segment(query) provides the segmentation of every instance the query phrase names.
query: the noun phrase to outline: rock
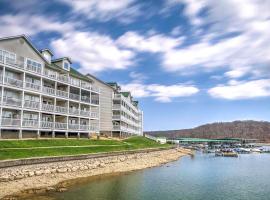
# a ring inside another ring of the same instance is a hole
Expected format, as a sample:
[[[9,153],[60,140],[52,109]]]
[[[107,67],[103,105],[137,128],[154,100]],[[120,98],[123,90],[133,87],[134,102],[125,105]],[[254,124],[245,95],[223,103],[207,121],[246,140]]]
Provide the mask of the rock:
[[[42,175],[43,173],[43,171],[35,171],[35,175],[38,176]]]
[[[59,173],[63,173],[67,172],[67,168],[59,168],[61,169],[57,169],[56,172]]]
[[[8,175],[4,175],[0,177],[0,182],[6,182],[10,181],[10,177]]]
[[[58,188],[56,191],[58,192],[62,192],[67,191],[67,188],[61,187],[62,188]]]
[[[35,175],[36,174],[32,171],[29,171],[28,174],[29,177],[31,177]]]

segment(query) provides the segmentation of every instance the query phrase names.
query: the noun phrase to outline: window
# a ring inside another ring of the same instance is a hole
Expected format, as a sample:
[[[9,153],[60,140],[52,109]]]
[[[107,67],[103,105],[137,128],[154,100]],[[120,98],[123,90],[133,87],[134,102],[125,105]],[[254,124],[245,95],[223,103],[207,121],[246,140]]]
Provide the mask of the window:
[[[38,62],[27,58],[27,64],[26,62],[27,69],[32,70],[30,71],[41,72],[42,64]]]
[[[15,64],[16,62],[16,54],[3,50],[0,50],[0,62],[4,62],[5,59],[7,63],[11,63]]]
[[[68,71],[69,71],[70,67],[70,64],[68,62],[64,61],[63,66],[64,69]]]

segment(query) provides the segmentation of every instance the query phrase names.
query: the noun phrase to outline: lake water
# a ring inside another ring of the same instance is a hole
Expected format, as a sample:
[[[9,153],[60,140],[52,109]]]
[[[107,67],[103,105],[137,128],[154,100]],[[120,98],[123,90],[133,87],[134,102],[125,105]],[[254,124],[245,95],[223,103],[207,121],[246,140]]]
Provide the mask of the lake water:
[[[141,199],[150,200],[270,200],[270,154],[251,154],[241,155],[237,158],[233,158],[215,157],[214,155],[197,153],[194,157],[186,156],[177,161],[162,166],[124,174],[94,179],[85,183],[75,185],[65,192],[61,193],[52,193],[47,195],[48,199],[71,200],[143,200]]]

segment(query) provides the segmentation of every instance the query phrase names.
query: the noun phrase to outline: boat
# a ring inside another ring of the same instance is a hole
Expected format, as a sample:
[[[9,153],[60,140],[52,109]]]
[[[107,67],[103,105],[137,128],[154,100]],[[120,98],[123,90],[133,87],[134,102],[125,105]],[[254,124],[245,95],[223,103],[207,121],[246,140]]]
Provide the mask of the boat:
[[[221,149],[223,150],[218,150],[215,152],[215,156],[232,157],[238,157],[237,151],[236,153],[233,149]]]

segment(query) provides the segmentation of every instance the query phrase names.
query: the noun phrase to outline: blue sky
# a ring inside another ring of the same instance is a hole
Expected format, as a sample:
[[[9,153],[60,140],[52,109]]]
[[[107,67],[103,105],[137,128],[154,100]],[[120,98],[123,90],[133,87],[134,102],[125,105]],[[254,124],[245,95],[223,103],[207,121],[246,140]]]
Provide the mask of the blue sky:
[[[131,90],[134,97],[140,101],[140,106],[144,112],[144,130],[156,130],[190,128],[201,124],[219,121],[227,121],[251,119],[256,120],[270,120],[270,1],[258,0],[149,0],[91,0],[87,1],[79,0],[75,1],[63,0],[41,1],[35,0],[15,1],[1,0],[0,5],[0,37],[22,34],[26,34],[39,49],[48,48],[54,52],[56,58],[62,56],[70,56],[73,62],[73,67],[84,73],[91,73],[105,81],[116,81],[122,86],[123,90]]]

